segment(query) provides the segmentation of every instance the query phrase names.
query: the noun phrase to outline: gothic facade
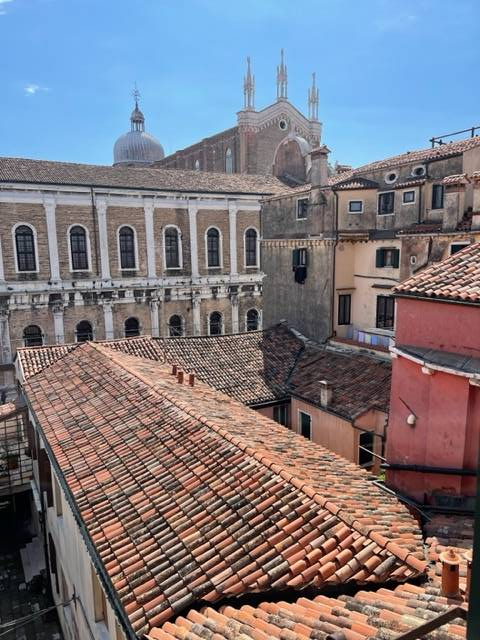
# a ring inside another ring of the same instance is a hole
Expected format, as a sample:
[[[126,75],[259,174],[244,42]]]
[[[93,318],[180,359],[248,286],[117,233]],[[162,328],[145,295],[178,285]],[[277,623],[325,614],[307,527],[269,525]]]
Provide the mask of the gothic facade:
[[[68,343],[90,339],[112,339],[141,334],[162,335],[200,335],[232,333],[260,328],[262,324],[262,275],[259,252],[260,234],[260,198],[279,191],[281,183],[273,177],[241,176],[221,176],[213,180],[205,173],[143,168],[107,167],[4,158],[0,162],[0,329],[1,363],[6,383],[12,382],[12,361],[18,346]]]

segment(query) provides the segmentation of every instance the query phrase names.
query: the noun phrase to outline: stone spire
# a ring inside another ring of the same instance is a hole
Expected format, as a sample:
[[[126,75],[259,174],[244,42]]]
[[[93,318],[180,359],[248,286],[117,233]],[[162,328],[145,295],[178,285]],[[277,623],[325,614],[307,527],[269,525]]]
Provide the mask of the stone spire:
[[[279,66],[277,66],[277,100],[287,99],[287,86],[288,82],[287,71],[287,67],[284,62],[284,51],[282,48],[281,53],[281,62]]]
[[[310,90],[309,88],[308,95],[309,117],[310,121],[318,121],[319,95],[319,91],[316,85],[316,75],[314,72],[312,75],[312,86]]]
[[[244,79],[244,110],[255,110],[255,76],[251,72],[251,62],[250,57],[247,57],[247,73]]]

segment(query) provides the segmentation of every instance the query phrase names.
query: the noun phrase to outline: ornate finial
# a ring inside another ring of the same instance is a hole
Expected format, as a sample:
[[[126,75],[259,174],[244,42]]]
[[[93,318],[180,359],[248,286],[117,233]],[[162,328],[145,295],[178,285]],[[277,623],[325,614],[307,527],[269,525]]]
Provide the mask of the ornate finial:
[[[316,75],[315,71],[312,75],[312,86],[308,93],[309,117],[310,120],[314,121],[318,121],[319,95],[319,91],[316,85]]]
[[[255,76],[251,72],[251,62],[250,57],[247,57],[247,73],[244,79],[244,109],[254,109],[255,93]]]
[[[135,101],[135,107],[131,115],[131,131],[139,131],[143,132],[145,129],[145,120],[143,114],[140,110],[138,105],[138,101],[140,97],[140,93],[135,82],[134,86],[134,90],[132,91],[132,95]]]
[[[137,85],[136,80],[134,84],[134,89],[132,93],[133,98],[134,96],[135,104],[135,108],[138,109],[138,101],[140,97],[140,93],[137,87]]]
[[[277,66],[277,100],[287,99],[287,90],[288,80],[287,71],[287,67],[284,62],[284,51],[285,50],[281,49],[281,61],[279,66]]]

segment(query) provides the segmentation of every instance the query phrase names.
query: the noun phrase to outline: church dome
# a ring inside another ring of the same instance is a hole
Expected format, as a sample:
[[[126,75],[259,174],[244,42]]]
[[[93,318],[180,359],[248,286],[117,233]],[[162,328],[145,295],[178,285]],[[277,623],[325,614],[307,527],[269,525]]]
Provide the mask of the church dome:
[[[131,131],[120,136],[115,143],[114,148],[114,165],[133,165],[142,166],[151,164],[164,158],[165,156],[164,150],[161,144],[156,138],[145,131],[145,118],[138,106],[138,91],[135,94],[135,107],[131,115]]]

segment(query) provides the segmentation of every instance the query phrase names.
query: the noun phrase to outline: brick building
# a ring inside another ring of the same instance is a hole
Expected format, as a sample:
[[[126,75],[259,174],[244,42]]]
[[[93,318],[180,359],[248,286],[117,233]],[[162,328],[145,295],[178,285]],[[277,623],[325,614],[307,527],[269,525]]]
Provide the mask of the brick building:
[[[6,384],[14,381],[9,369],[18,346],[63,343],[93,339],[109,339],[146,333],[154,335],[193,335],[232,333],[259,328],[262,323],[262,275],[259,255],[260,199],[285,187],[273,176],[230,175],[150,168],[111,167],[4,158],[0,162],[0,341],[1,365]]]
[[[308,93],[309,114],[307,119],[288,99],[288,79],[287,70],[282,49],[280,64],[277,68],[277,98],[276,102],[260,110],[255,110],[255,79],[248,59],[247,73],[244,80],[244,107],[237,115],[237,125],[231,128],[208,137],[184,149],[167,156],[156,163],[160,167],[232,173],[272,174],[286,178],[297,184],[305,181],[307,174],[308,153],[321,142],[321,124],[318,119],[318,110],[319,100],[314,73],[312,86]]]

